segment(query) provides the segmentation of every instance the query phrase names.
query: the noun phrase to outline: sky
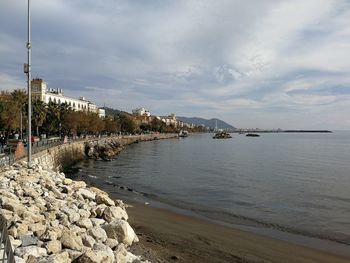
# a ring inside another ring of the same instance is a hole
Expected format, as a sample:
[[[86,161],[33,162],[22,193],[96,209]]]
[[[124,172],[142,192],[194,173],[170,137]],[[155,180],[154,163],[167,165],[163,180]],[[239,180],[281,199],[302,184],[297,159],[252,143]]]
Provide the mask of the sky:
[[[84,96],[99,105],[129,111],[137,107],[145,107],[155,115],[167,115],[174,112],[179,116],[211,118],[217,117],[237,127],[249,128],[318,129],[350,129],[350,1],[340,0],[217,0],[132,0],[31,0],[32,12],[32,74],[45,80],[50,88],[62,88],[67,96],[75,97]],[[26,16],[27,0],[0,0],[0,91],[26,87],[26,77],[23,71],[23,64],[26,60]]]

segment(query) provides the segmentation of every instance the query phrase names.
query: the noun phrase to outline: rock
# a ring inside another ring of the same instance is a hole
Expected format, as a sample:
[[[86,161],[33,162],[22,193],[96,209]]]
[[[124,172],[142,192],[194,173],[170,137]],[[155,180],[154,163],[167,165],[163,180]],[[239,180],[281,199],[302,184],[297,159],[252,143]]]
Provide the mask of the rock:
[[[35,189],[30,188],[27,188],[23,189],[23,195],[26,196],[32,197],[34,199],[38,198],[41,195],[36,191],[35,190]]]
[[[13,212],[5,209],[0,209],[0,213],[4,218],[6,221],[8,226],[9,226],[12,219],[14,215]]]
[[[78,213],[79,213],[81,218],[89,218],[91,215],[90,211],[85,209],[79,209]]]
[[[82,227],[88,229],[93,227],[93,225],[90,219],[86,218],[82,218],[84,219],[80,219],[76,224],[80,227]]]
[[[55,156],[50,154],[41,159],[33,159],[33,169],[27,169],[24,162],[13,167],[6,167],[0,174],[0,212],[6,220],[10,241],[16,255],[17,262],[37,263],[93,262],[115,262],[113,249],[118,249],[118,241],[126,243],[123,247],[125,251],[120,250],[119,256],[124,260],[138,259],[124,248],[139,239],[126,221],[128,217],[123,202],[119,200],[113,201],[105,191],[92,187],[86,187],[86,183],[81,181],[76,182],[65,177],[63,173],[52,171]],[[112,154],[115,143],[104,142],[101,146],[100,153]],[[108,237],[105,229],[111,232]]]
[[[50,223],[51,226],[54,227],[58,227],[59,225],[59,221],[57,220],[52,220]]]
[[[118,243],[117,239],[107,238],[106,242],[105,240],[105,245],[106,245],[112,249],[113,249],[118,246],[119,242]]]
[[[123,219],[127,220],[128,218],[128,216],[125,210],[124,210],[120,207],[119,207],[112,206],[108,207],[104,210],[103,217],[107,222],[110,222],[116,219]]]
[[[13,251],[18,247],[22,245],[22,241],[18,239],[16,239],[11,236],[9,236],[9,238],[12,248]]]
[[[122,200],[117,199],[116,201],[115,199],[115,203],[117,207],[118,206],[124,209],[126,208],[126,206]]]
[[[101,205],[97,205],[97,206],[92,208],[91,211],[91,215],[97,217],[95,216],[102,217],[103,214],[105,209],[107,206],[104,204],[99,204]]]
[[[94,238],[87,234],[86,234],[82,236],[82,238],[84,246],[92,248],[96,242]]]
[[[97,193],[96,196],[96,203],[99,204],[104,204],[108,206],[113,206],[115,205],[114,201],[110,198],[109,198],[107,194]]]
[[[60,199],[64,199],[65,195],[58,190],[54,185],[53,185],[47,188],[53,193],[56,198]]]
[[[47,229],[45,233],[39,237],[40,240],[45,241],[51,241],[59,239],[62,235],[62,231],[58,226],[56,227],[51,227],[48,229]]]
[[[70,263],[72,262],[69,256],[69,253],[65,251],[60,253],[51,255],[48,257],[37,262],[38,263]]]
[[[121,242],[129,246],[134,242],[138,242],[138,239],[134,231],[126,221],[122,220],[118,220],[112,221],[112,222],[104,226],[104,228],[109,238],[113,238],[118,240],[118,242]]]
[[[25,262],[27,261],[22,258],[17,256],[14,256],[15,262],[18,263],[27,263]]]
[[[98,241],[100,241],[105,242],[107,238],[107,234],[105,230],[99,226],[96,226],[92,228],[87,231],[87,233]]]
[[[16,224],[17,231],[17,235],[20,236],[26,235],[28,232],[29,228],[28,224],[24,223],[20,223]]]
[[[115,262],[120,263],[132,263],[137,262],[141,260],[140,257],[136,256],[133,254],[127,251],[124,245],[125,244],[120,244],[116,250],[114,251],[115,261]]]
[[[112,250],[108,247],[102,244],[98,244],[96,247],[96,244],[94,248],[95,249],[86,251],[85,253],[78,258],[77,263],[113,263],[114,261],[114,254]]]
[[[62,217],[59,221],[60,224],[64,226],[69,227],[71,224],[70,219],[69,221],[68,216],[64,215],[64,217]]]
[[[40,236],[45,233],[47,227],[44,225],[40,223],[35,223],[37,224],[33,224],[29,225],[29,230],[33,231],[36,236]]]
[[[29,211],[26,211],[20,216],[28,222],[36,223],[38,222],[45,221],[45,217],[42,215],[36,214]]]
[[[34,235],[28,234],[30,235],[24,235],[20,237],[21,243],[22,243],[22,247],[24,247],[32,245],[37,245],[38,241],[38,238],[33,236]]]
[[[17,228],[13,226],[14,227],[12,227],[8,230],[8,234],[15,238],[17,238],[18,234],[17,236]]]
[[[95,198],[96,194],[86,189],[80,188],[77,192],[77,194],[79,194],[83,196],[85,198],[83,199],[95,200]]]
[[[63,181],[63,184],[66,185],[71,185],[73,181],[71,179],[67,178],[66,177]]]
[[[35,246],[27,246],[25,247],[18,247],[15,251],[15,255],[16,255],[25,259],[25,260],[30,256],[32,256],[36,258],[47,255],[47,252],[45,248],[43,248]]]
[[[104,219],[94,218],[90,218],[90,219],[93,224],[93,226],[99,226],[105,223],[106,221]]]
[[[51,254],[55,254],[62,250],[62,245],[60,241],[56,240],[53,241],[50,241],[46,243],[45,247],[46,247],[48,253]]]
[[[69,194],[73,191],[70,190],[72,189],[66,186],[60,186],[60,189],[62,193]]]
[[[86,183],[82,181],[73,181],[73,184],[72,182],[71,187],[75,189],[86,188]]]
[[[44,214],[45,218],[49,220],[50,221],[54,221],[56,218],[56,213],[55,211],[51,211],[49,212],[45,212]]]
[[[76,212],[73,212],[68,215],[68,216],[70,223],[74,223],[77,222],[80,218],[80,214]]]
[[[74,231],[66,230],[64,231],[63,231],[61,239],[60,239],[63,246],[64,247],[70,249],[81,251],[83,248],[82,238],[75,233]]]
[[[2,208],[13,212],[19,215],[23,214],[26,210],[26,209],[20,202],[15,199],[11,199],[7,197],[2,196],[0,199],[0,203]]]
[[[65,249],[61,251],[63,252],[67,252],[69,255],[70,260],[74,262],[76,262],[73,260],[75,260],[83,254],[83,252],[75,250],[69,249]]]

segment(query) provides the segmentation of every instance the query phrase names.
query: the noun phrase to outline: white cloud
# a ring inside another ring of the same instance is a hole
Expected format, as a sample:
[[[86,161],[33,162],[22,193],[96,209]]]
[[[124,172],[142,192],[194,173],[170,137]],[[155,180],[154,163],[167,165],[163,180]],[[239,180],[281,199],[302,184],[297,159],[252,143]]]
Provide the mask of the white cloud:
[[[110,106],[127,110],[137,106],[145,106],[159,114],[172,112],[213,117],[223,116],[237,126],[247,126],[264,125],[268,127],[300,124],[308,126],[311,120],[319,119],[317,126],[330,125],[344,127],[344,122],[337,118],[318,118],[316,114],[325,114],[326,110],[339,114],[341,106],[349,111],[348,97],[332,93],[332,87],[350,87],[349,28],[350,4],[344,0],[309,0],[282,1],[278,0],[260,1],[227,0],[217,1],[206,0],[198,1],[193,0],[134,2],[124,0],[82,1],[55,0],[49,1],[39,0],[33,2],[33,73],[45,78],[51,86],[61,87],[74,96],[82,94],[101,104],[106,103]],[[16,1],[3,0],[0,9],[0,23],[6,25],[0,29],[0,73],[0,87],[5,87],[13,80],[17,87],[23,75],[22,66],[25,59],[25,6]],[[310,116],[305,117],[301,111],[307,109],[311,111]],[[310,120],[301,121],[301,116]]]

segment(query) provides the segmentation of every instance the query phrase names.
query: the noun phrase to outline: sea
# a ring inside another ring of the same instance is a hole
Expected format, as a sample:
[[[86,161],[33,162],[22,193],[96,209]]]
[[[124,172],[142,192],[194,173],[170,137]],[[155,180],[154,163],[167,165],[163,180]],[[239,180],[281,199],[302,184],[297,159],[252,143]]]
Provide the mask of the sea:
[[[336,250],[350,249],[350,131],[336,131],[332,133],[261,133],[259,137],[247,137],[243,134],[232,134],[232,139],[212,139],[213,134],[191,134],[186,138],[151,141],[130,145],[110,162],[90,160],[86,160],[78,164],[79,171],[72,177],[83,180],[127,201],[143,202],[152,206],[164,207],[178,212],[196,216],[219,223],[236,227],[281,239],[308,245],[319,244],[315,247],[327,247]]]

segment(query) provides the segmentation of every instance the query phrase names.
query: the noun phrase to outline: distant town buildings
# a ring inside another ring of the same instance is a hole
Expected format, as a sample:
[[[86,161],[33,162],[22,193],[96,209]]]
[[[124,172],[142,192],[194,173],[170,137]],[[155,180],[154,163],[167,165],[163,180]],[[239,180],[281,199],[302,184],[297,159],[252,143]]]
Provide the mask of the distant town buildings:
[[[142,108],[137,108],[132,110],[132,114],[134,115],[141,116],[149,116],[147,117],[151,116],[151,113],[147,110],[145,108],[141,107]]]
[[[72,110],[79,111],[83,111],[90,112],[98,114],[101,118],[105,118],[105,109],[97,107],[97,105],[87,100],[83,96],[77,99],[65,96],[62,89],[57,88],[55,89],[47,89],[47,83],[43,80],[38,78],[31,81],[32,87],[32,93],[33,99],[41,100],[46,103],[52,102],[58,104],[62,104],[66,103]]]

